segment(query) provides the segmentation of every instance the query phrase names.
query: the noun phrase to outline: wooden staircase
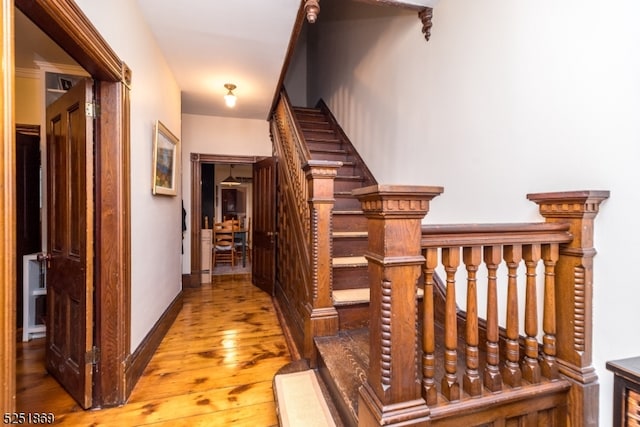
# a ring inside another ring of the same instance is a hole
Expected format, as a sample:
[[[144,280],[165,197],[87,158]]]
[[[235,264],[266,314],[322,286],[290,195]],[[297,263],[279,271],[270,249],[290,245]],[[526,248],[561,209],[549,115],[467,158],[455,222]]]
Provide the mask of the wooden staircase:
[[[333,251],[332,268],[333,276],[333,302],[339,314],[339,326],[341,330],[358,328],[368,325],[369,281],[367,273],[367,260],[363,257],[368,245],[367,221],[362,212],[360,202],[352,194],[352,190],[375,184],[374,178],[326,106],[321,102],[319,108],[307,108],[297,107],[293,108],[312,160],[325,160],[338,161],[343,164],[338,170],[334,183],[333,235],[332,233]]]

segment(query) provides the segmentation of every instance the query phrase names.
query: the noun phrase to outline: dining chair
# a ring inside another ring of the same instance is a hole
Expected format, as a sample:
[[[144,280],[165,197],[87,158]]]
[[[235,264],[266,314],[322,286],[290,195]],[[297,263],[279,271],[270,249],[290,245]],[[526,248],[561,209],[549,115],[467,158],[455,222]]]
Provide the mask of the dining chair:
[[[212,240],[212,261],[210,271],[210,280],[213,272],[218,263],[230,263],[232,269],[235,265],[236,251],[234,235],[234,230],[231,224],[224,222],[214,224]]]

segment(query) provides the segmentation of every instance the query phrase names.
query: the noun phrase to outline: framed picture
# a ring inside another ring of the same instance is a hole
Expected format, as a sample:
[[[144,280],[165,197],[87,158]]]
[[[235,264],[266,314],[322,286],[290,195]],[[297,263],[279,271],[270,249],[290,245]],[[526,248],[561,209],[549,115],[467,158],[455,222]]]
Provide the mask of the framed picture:
[[[179,162],[178,164],[179,142],[178,138],[169,131],[167,127],[158,120],[156,122],[154,135],[153,148],[152,194],[156,195],[166,195],[175,196],[177,193],[177,181]]]
[[[70,79],[62,77],[59,77],[59,88],[66,91],[70,89],[73,85],[73,81]]]

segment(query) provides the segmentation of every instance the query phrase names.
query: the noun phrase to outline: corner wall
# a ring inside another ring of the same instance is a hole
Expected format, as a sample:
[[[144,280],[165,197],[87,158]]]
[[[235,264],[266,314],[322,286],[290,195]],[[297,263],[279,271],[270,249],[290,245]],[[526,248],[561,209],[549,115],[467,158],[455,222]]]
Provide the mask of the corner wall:
[[[355,18],[324,21],[321,11],[310,67],[315,91],[309,101],[314,104],[320,96],[326,101],[380,183],[442,185],[445,193],[432,202],[428,223],[541,221],[535,205],[525,200],[526,193],[582,189],[611,190],[611,198],[604,203],[595,224],[595,245],[598,251],[594,266],[594,363],[600,382],[600,424],[611,425],[612,374],[605,369],[605,361],[640,355],[640,343],[629,328],[640,323],[640,290],[632,277],[637,256],[628,248],[640,238],[640,231],[634,225],[640,205],[638,160],[640,156],[640,56],[634,53],[640,40],[636,17],[640,15],[640,3],[630,0],[616,0],[605,4],[591,0],[516,2],[508,0],[443,0],[435,7],[430,42],[423,40],[420,21],[414,12],[392,11],[388,17]]]

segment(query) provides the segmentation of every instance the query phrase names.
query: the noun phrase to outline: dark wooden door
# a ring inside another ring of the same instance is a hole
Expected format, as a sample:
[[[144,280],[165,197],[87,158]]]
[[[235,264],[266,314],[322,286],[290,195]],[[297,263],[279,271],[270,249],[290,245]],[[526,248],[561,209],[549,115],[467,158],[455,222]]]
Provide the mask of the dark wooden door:
[[[269,294],[273,296],[275,287],[277,230],[276,225],[276,187],[277,183],[276,164],[276,158],[267,158],[255,164],[253,170],[253,181],[254,185],[253,192],[253,237],[252,270],[252,280],[255,285]]]
[[[48,225],[47,298],[46,366],[49,371],[82,407],[87,408],[92,406],[93,312],[94,218],[93,179],[93,122],[86,112],[86,104],[92,102],[92,81],[88,79],[79,82],[47,108],[47,192],[48,196],[47,213]]]

